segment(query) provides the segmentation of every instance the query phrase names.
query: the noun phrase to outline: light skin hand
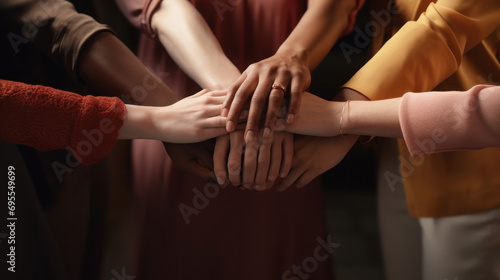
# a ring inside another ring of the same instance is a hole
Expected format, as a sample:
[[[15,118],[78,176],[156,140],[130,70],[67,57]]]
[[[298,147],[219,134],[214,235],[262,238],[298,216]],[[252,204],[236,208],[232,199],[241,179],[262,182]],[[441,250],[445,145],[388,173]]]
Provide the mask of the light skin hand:
[[[110,33],[102,32],[92,38],[82,52],[78,65],[78,74],[82,80],[99,92],[121,97],[130,98],[130,102],[151,106],[164,106],[172,104],[178,101],[178,97],[140,62],[135,55]],[[164,144],[167,151],[174,163],[182,170],[204,180],[211,180],[211,170],[205,166],[211,166],[211,158],[210,149],[201,143],[188,144]],[[147,94],[137,100],[133,90],[139,85]]]
[[[300,110],[294,123],[290,125],[282,126],[284,125],[277,125],[277,127],[283,128],[287,131],[293,133],[305,135],[328,137],[339,135],[340,131],[340,115],[342,114],[342,110],[345,103],[343,102],[334,102],[325,100],[308,92],[303,93]]]
[[[399,121],[399,106],[401,98],[397,98],[373,101],[361,100],[353,100],[346,105],[346,102],[330,101],[325,100],[306,92],[303,96],[299,114],[294,124],[285,126],[281,125],[285,130],[297,134],[328,137],[335,136],[340,134],[340,121],[342,116],[342,134],[368,135],[397,138],[402,138],[402,133]]]
[[[124,123],[118,134],[119,139],[155,139],[172,143],[190,143],[199,142],[225,134],[225,119],[219,115],[221,106],[225,96],[225,92],[221,91],[208,92],[206,89],[191,96],[185,98],[169,106],[156,107],[144,106],[126,105],[127,110],[124,116]]]
[[[301,136],[297,136],[295,140],[294,151],[295,152],[291,170],[288,176],[280,184],[278,189],[283,190],[294,184],[299,188],[304,186],[315,178],[321,174],[337,165],[342,160],[358,138],[359,137],[351,134],[346,136],[338,136],[327,138],[321,137]],[[360,93],[348,88],[343,88],[337,95],[335,100],[339,101],[354,100],[369,100]],[[314,101],[323,102],[317,99]]]
[[[169,106],[157,107],[126,105],[127,109],[124,119],[124,123],[119,133],[119,139],[141,138],[183,143],[196,142],[226,134],[225,125],[225,118],[219,117],[220,109],[225,93],[220,91],[210,92],[203,90],[196,94],[183,99]],[[164,143],[165,149],[174,163],[178,168],[203,180],[208,181],[213,181],[213,166],[212,162],[213,140],[200,143],[184,144]]]

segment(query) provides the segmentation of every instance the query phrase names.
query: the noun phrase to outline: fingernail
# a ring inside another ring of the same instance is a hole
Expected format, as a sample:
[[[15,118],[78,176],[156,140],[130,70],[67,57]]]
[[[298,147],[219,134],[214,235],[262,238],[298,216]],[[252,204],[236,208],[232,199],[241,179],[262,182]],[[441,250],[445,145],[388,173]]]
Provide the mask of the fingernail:
[[[249,189],[250,188],[250,184],[243,184],[243,186],[245,189]]]
[[[269,139],[271,136],[272,132],[270,128],[265,128],[263,132],[263,136],[265,139]]]
[[[247,143],[253,143],[255,140],[255,135],[253,131],[248,131],[245,137],[246,144]]]
[[[222,117],[227,117],[229,110],[227,108],[223,108],[221,114]]]
[[[294,120],[294,117],[296,117],[292,114],[288,114],[287,117],[287,124],[292,124]]]
[[[288,175],[284,172],[282,172],[281,174],[280,172],[280,177],[283,178],[284,178]]]
[[[275,180],[275,176],[274,175],[270,175],[268,178],[268,181],[274,181]]]
[[[259,185],[255,185],[255,189],[260,190],[264,189],[263,188],[263,186]]]
[[[230,132],[234,131],[235,127],[234,123],[232,121],[228,121],[226,124],[226,129],[229,133]]]
[[[217,180],[219,185],[223,185],[225,182],[225,177],[223,176],[217,176]]]

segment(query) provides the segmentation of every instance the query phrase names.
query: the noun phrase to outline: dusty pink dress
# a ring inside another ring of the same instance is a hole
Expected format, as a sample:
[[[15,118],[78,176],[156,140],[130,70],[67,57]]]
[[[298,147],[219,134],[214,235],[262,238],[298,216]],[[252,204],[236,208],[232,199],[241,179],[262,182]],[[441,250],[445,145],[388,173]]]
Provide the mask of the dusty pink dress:
[[[159,141],[138,140],[133,143],[133,167],[135,179],[135,189],[138,201],[138,239],[136,261],[136,272],[139,279],[205,279],[230,280],[241,279],[264,280],[288,279],[302,279],[297,272],[311,279],[330,279],[329,254],[320,242],[327,240],[320,185],[317,181],[300,190],[292,188],[280,193],[274,189],[263,192],[251,191],[241,191],[230,185],[224,188],[206,187],[206,183],[182,172],[173,165]],[[197,0],[192,2],[204,17],[216,36],[229,59],[242,71],[250,64],[273,55],[295,26],[305,11],[307,1],[271,0]],[[200,88],[180,70],[164,50],[160,43],[148,35],[148,17],[158,1],[144,4],[144,0],[118,0],[119,5],[137,26],[142,25],[144,32],[141,37],[138,57],[157,74],[166,84],[183,97],[197,92]],[[196,214],[190,215],[188,225],[179,208],[195,210]],[[208,204],[198,193],[208,193]],[[294,266],[307,266],[294,272]]]

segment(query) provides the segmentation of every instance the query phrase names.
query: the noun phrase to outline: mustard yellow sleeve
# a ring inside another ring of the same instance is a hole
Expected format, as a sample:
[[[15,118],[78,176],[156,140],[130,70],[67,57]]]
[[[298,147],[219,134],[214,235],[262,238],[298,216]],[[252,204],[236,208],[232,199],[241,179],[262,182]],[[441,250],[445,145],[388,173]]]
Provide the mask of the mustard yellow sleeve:
[[[442,0],[429,5],[426,12],[422,13],[417,21],[409,21],[379,50],[377,54],[344,85],[361,93],[372,100],[399,97],[408,92],[430,91],[457,70],[464,54],[479,43],[500,26],[500,0],[483,0],[479,1],[461,0]]]

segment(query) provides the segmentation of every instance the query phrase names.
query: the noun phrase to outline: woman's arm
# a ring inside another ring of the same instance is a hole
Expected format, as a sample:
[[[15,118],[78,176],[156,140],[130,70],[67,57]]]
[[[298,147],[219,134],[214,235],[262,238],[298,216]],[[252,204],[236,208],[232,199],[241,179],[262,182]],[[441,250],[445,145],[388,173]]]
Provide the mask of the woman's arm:
[[[257,135],[260,119],[265,105],[269,99],[268,110],[264,112],[266,116],[264,137],[270,137],[274,128],[274,121],[278,116],[285,92],[290,92],[291,98],[286,119],[288,123],[292,123],[298,111],[301,95],[310,83],[310,71],[315,68],[328,52],[336,41],[345,31],[349,24],[349,14],[357,11],[363,1],[347,0],[310,0],[307,10],[295,28],[273,56],[251,65],[233,85],[228,92],[228,97],[224,105],[223,116],[228,116],[228,131],[234,130],[239,116],[248,100],[252,97],[248,121],[245,134],[252,130],[252,135]],[[277,88],[272,88],[273,83],[282,85],[284,90]],[[246,142],[253,142],[255,137],[247,137]]]
[[[118,5],[131,24],[151,37],[157,37],[165,49],[178,65],[195,81],[202,87],[210,90],[219,89],[226,89],[240,76],[240,72],[225,55],[216,38],[201,15],[189,1],[183,0],[116,0]]]
[[[342,122],[342,135],[367,135],[398,138],[404,138],[410,152],[414,156],[424,153],[434,153],[453,150],[472,150],[500,146],[500,128],[498,124],[500,120],[500,86],[478,85],[465,92],[441,92],[407,93],[401,98],[397,98],[373,101],[330,102],[308,93],[304,94],[303,103],[299,112],[300,116],[295,123],[285,127],[286,131],[300,134],[329,137],[339,135]]]
[[[225,125],[225,118],[221,117],[220,114],[222,103],[225,97],[225,92],[219,91],[210,92],[203,90],[196,94],[185,98],[171,105],[162,107],[139,106],[135,105],[126,105],[126,111],[124,115],[124,123],[118,134],[118,139],[155,139],[171,143],[186,143],[199,142],[226,134]]]
[[[202,91],[194,95],[181,100],[169,106],[148,106],[126,105],[116,97],[105,97],[83,96],[73,93],[42,86],[37,86],[16,82],[0,80],[0,138],[9,142],[26,145],[41,150],[49,150],[71,148],[78,159],[85,164],[91,164],[97,162],[109,152],[114,145],[117,139],[155,139],[168,142],[179,143],[198,142],[225,134],[225,118],[220,117],[221,106],[225,96],[225,92],[212,92]]]
[[[201,15],[189,1],[183,0],[164,0],[159,6],[152,16],[151,21],[151,26],[153,31],[158,37],[165,49],[183,71],[195,81],[203,88],[212,90],[219,89],[226,89],[240,76],[240,72],[236,67],[226,56],[216,38]]]
[[[158,37],[160,41],[170,55],[184,71],[202,87],[209,89],[226,89],[240,76],[240,72],[225,55],[215,37],[205,21],[192,4],[184,0],[170,0],[162,2],[155,11],[152,6],[156,5],[156,1],[146,1],[140,14],[146,25],[151,18],[151,28],[145,28]],[[217,175],[218,181],[222,184],[228,177],[235,186],[242,184],[248,187],[256,184],[263,189],[277,178],[279,172],[286,175],[291,164],[291,152],[284,157],[272,156],[276,154],[270,151],[282,150],[282,145],[291,148],[292,136],[283,134],[266,143],[257,143],[251,146],[246,146],[244,155],[240,150],[244,145],[241,131],[237,131],[232,135],[218,137],[214,153],[214,171]],[[125,12],[133,22],[140,22],[134,19],[137,12],[126,12],[133,11],[133,1],[120,1]],[[152,15],[148,17],[150,10]],[[231,170],[239,170],[232,173]]]
[[[302,99],[302,104],[295,122],[290,125],[280,125],[280,128],[293,133],[306,135],[328,137],[336,136],[341,134],[341,129],[343,135],[368,135],[397,138],[402,136],[399,124],[398,113],[400,99],[393,99],[374,101],[353,100],[348,102],[328,101],[307,92],[305,92]]]

